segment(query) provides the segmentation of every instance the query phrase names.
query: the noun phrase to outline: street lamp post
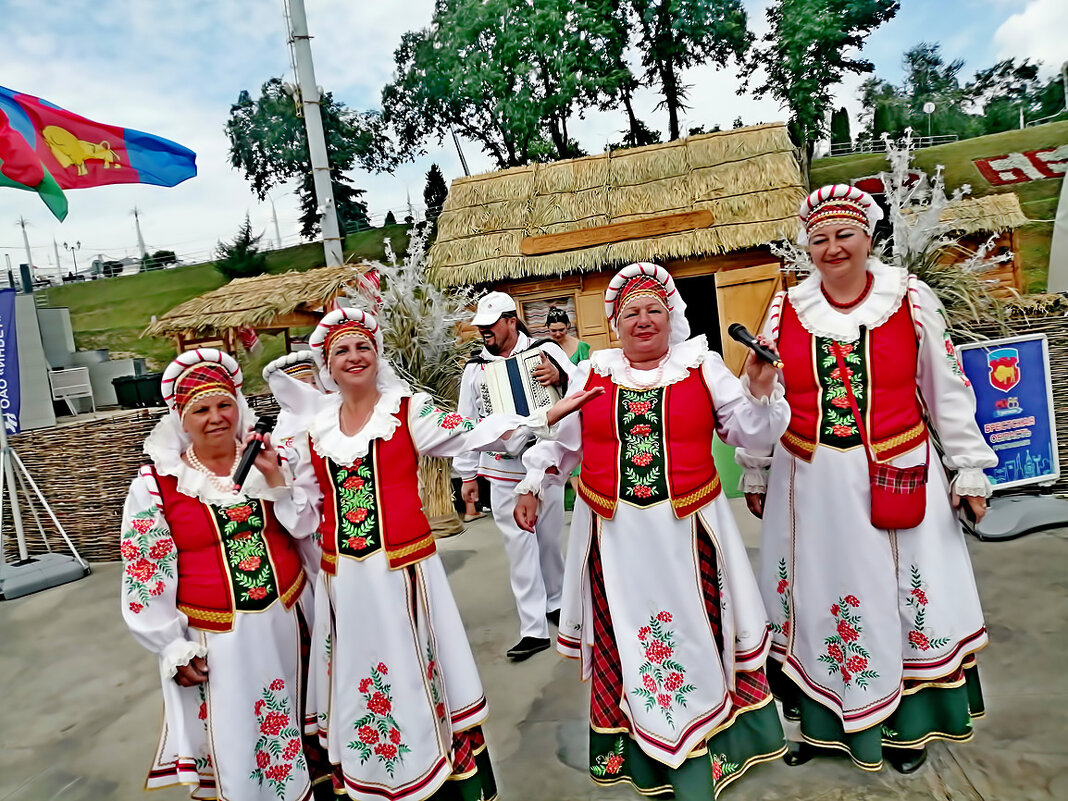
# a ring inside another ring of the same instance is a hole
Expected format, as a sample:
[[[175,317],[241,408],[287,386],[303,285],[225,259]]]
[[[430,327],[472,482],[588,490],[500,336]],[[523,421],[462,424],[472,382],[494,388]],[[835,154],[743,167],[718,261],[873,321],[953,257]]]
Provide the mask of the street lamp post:
[[[73,244],[63,243],[63,247],[71,254],[74,265],[74,274],[77,278],[78,272],[78,268],[76,258],[76,250],[80,249],[81,245],[80,241],[77,241]]]

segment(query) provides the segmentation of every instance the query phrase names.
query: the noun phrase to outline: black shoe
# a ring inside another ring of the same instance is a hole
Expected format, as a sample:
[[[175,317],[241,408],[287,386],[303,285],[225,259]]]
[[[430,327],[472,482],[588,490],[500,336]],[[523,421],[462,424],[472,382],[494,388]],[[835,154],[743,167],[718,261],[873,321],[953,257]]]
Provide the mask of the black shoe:
[[[927,760],[927,748],[911,749],[888,748],[884,754],[886,761],[890,763],[892,767],[900,773],[906,775],[916,772]]]
[[[506,655],[511,660],[515,662],[520,662],[550,647],[550,640],[547,638],[523,637],[520,642],[507,651]]]
[[[560,609],[557,609],[546,613],[546,617],[548,621],[558,628],[559,628],[560,616]]]
[[[805,742],[794,742],[788,742],[788,751],[783,757],[784,762],[789,766],[794,767],[802,765],[811,760],[815,753],[814,747]]]

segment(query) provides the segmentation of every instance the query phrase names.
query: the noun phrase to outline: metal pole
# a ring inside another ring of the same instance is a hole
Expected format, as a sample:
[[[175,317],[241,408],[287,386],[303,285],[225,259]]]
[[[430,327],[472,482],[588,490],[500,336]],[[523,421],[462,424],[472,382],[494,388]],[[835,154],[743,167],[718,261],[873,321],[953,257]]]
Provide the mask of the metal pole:
[[[61,281],[63,276],[62,277],[61,263],[59,254],[58,249],[58,244],[53,236],[53,244],[56,262],[56,268],[57,276]]]
[[[135,219],[135,225],[139,249],[141,259],[143,260],[147,255],[146,249],[143,238],[139,222],[139,211],[135,205],[132,213]]]
[[[454,129],[451,132],[452,136],[465,176],[470,176],[470,172],[457,135]]]
[[[268,198],[271,204],[273,221],[276,234],[276,242],[278,250],[282,248],[282,243],[280,233],[278,220],[274,203],[272,198],[269,195]]]
[[[20,216],[18,224],[22,227],[22,232],[27,261],[30,273],[30,279],[32,282],[33,276],[33,263],[32,254],[26,230],[26,220]]]
[[[343,251],[330,175],[330,170],[321,115],[319,91],[315,79],[310,42],[303,0],[286,0],[290,39],[302,102],[314,183],[316,201],[321,214],[321,223],[324,252],[327,266],[339,266],[343,264]]]
[[[2,468],[15,530],[20,562],[26,562],[29,557],[17,494],[12,458],[12,452],[7,440],[6,425],[0,420],[0,464]]]

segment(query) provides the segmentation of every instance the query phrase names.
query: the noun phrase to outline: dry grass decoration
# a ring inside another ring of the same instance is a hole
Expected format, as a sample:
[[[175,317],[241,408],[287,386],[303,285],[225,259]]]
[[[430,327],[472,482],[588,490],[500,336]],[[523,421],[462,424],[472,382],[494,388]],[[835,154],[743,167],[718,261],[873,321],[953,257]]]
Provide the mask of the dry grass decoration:
[[[512,279],[596,271],[635,261],[657,261],[721,254],[760,246],[794,234],[796,210],[805,193],[794,149],[784,124],[778,123],[700,135],[647,147],[617,150],[582,158],[520,167],[454,180],[438,221],[438,235],[429,255],[429,277],[442,286],[483,284]],[[710,210],[714,220],[710,227],[566,251],[527,256],[520,253],[521,242],[528,236],[561,233],[697,210]]]

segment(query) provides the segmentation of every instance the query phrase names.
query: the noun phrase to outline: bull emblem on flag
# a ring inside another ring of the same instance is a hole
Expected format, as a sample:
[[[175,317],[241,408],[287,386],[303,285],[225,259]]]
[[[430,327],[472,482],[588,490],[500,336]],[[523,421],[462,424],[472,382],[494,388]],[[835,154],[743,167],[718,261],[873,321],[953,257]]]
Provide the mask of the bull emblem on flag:
[[[991,386],[1000,391],[1007,392],[1017,385],[1020,381],[1019,354],[1016,348],[1001,348],[987,353],[988,367],[988,376]]]
[[[41,133],[57,162],[64,168],[76,166],[78,176],[89,175],[84,161],[94,159],[102,161],[105,169],[121,166],[120,159],[111,148],[108,140],[102,140],[99,144],[79,139],[72,133],[58,126],[46,126]]]

